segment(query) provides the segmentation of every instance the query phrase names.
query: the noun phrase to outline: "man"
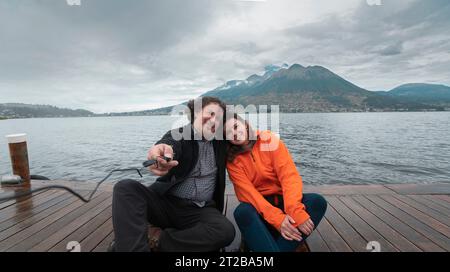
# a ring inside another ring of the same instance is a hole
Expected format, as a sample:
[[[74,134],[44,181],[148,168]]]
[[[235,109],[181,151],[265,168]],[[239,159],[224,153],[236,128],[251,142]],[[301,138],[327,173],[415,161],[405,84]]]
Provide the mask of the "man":
[[[190,125],[167,132],[148,152],[148,159],[157,159],[158,163],[151,166],[150,171],[154,174],[160,176],[152,186],[147,187],[136,181],[128,179],[119,181],[114,187],[112,211],[113,226],[115,234],[114,251],[217,251],[231,243],[235,235],[235,230],[233,225],[222,213],[224,206],[225,176],[225,163],[226,143],[217,136],[222,131],[225,106],[219,99],[212,97],[202,97],[188,102]],[[148,237],[148,223],[161,228]],[[163,155],[173,159],[168,162],[163,159]],[[179,135],[185,136],[180,140]]]

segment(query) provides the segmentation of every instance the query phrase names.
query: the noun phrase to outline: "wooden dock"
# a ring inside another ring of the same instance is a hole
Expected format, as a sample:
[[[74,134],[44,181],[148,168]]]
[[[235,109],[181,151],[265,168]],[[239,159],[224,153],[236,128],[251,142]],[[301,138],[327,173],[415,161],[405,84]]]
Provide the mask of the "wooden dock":
[[[380,245],[380,250],[384,252],[406,251],[411,252],[431,251],[436,252],[450,252],[450,184],[410,185],[399,185],[342,185],[304,186],[304,192],[315,192],[324,195],[329,204],[325,217],[317,229],[307,240],[308,249],[313,252],[366,252],[368,242],[374,241]],[[111,217],[112,183],[102,185],[92,201],[86,204],[65,191],[53,190],[38,192],[32,196],[0,203],[0,252],[9,251],[46,251],[55,252],[68,251],[67,246],[70,241],[78,241],[82,251],[104,252],[114,237]],[[51,184],[67,185],[86,195],[93,189],[95,184],[90,182],[44,181],[32,180],[32,189]],[[231,187],[227,189],[226,215],[234,224],[233,211],[238,203]],[[226,251],[235,251],[239,249],[241,237],[238,231],[236,237]],[[18,190],[13,187],[0,187],[0,196]]]

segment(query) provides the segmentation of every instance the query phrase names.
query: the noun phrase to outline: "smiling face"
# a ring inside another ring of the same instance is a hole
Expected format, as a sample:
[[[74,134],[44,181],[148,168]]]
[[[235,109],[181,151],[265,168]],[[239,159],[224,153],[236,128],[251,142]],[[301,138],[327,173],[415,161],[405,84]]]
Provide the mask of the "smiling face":
[[[226,140],[230,141],[231,144],[236,145],[244,145],[248,143],[248,132],[247,125],[242,121],[235,118],[230,118],[225,124],[225,130]]]
[[[219,104],[215,103],[211,103],[205,106],[204,106],[202,110],[196,114],[193,124],[194,127],[197,132],[201,132],[203,136],[206,140],[212,140],[216,136],[216,132],[220,126],[223,119],[223,109]]]

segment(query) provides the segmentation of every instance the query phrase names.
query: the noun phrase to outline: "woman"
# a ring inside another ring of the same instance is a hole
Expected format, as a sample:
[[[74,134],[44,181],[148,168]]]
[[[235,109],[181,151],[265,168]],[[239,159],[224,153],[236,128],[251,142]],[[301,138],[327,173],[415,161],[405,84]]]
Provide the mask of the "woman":
[[[260,132],[252,130],[248,123],[236,114],[226,119],[225,126],[225,134],[228,141],[227,164],[227,169],[234,186],[237,198],[241,202],[234,212],[235,219],[247,246],[251,251],[262,252],[294,251],[317,226],[324,215],[327,205],[326,200],[318,194],[302,194],[302,179],[284,143],[275,135],[269,131]]]

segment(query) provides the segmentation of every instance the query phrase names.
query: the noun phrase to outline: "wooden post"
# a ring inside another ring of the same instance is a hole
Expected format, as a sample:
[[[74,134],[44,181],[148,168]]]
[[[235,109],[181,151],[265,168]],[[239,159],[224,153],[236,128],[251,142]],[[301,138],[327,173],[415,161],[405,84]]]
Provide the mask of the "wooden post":
[[[26,134],[14,134],[12,135],[7,135],[6,137],[8,141],[13,174],[20,176],[23,180],[23,185],[30,185],[30,174],[28,157],[26,137]]]

